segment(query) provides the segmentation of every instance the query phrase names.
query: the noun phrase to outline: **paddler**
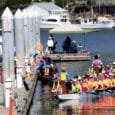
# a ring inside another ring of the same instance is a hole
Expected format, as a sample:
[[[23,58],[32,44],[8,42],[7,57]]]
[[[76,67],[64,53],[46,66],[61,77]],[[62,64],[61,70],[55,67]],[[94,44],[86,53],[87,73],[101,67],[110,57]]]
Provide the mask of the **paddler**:
[[[88,80],[88,76],[86,75],[84,75],[82,76],[83,80],[81,85],[82,89],[82,92],[88,92],[89,91]]]
[[[104,87],[104,89],[108,89],[111,85],[108,77],[110,77],[108,75],[104,75],[103,83]]]
[[[81,89],[81,85],[79,81],[78,80],[78,75],[77,78],[75,76],[74,79],[72,81],[72,92],[74,93],[78,93],[82,91]]]
[[[113,62],[112,65],[111,70],[110,68],[110,73],[114,75],[115,75],[115,62]]]
[[[103,91],[104,87],[103,80],[103,75],[99,75],[101,76],[98,76],[97,81],[97,87],[94,89],[97,91]]]
[[[97,81],[97,75],[93,75],[92,83],[93,81],[92,90],[96,91],[94,90],[96,90],[98,86]]]
[[[89,91],[93,88],[93,83],[94,79],[93,81],[93,75],[90,75],[88,79],[88,83]]]

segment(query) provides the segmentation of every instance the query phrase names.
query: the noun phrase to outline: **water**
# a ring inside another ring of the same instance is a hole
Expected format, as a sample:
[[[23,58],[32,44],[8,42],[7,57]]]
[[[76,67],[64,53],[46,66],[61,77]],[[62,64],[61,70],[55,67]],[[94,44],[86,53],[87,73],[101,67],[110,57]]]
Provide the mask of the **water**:
[[[50,92],[51,88],[46,84],[45,85],[38,81],[35,93],[29,115],[93,115],[115,115],[115,96],[108,96],[102,97],[94,96],[93,98],[89,98],[81,100],[67,101],[68,102],[59,103],[51,97],[51,93]],[[106,30],[99,32],[95,32],[86,34],[85,41],[85,45],[90,53],[91,51],[92,56],[95,54],[100,54],[100,57],[104,63],[104,64],[115,61],[115,30]],[[91,61],[77,61],[75,62],[65,62],[57,63],[57,67],[58,65],[59,69],[61,65],[66,65],[67,67],[67,69],[71,76],[78,75],[82,74],[86,72],[91,63]],[[69,34],[73,40],[75,40],[80,44],[84,44],[84,35],[82,34]],[[60,51],[62,50],[61,44],[64,39],[66,35],[65,34],[61,35],[55,34],[54,37],[56,38],[54,39],[58,41],[57,48],[57,50]],[[48,32],[46,31],[42,31],[41,33],[42,39],[41,41],[46,48],[46,43],[48,36]]]

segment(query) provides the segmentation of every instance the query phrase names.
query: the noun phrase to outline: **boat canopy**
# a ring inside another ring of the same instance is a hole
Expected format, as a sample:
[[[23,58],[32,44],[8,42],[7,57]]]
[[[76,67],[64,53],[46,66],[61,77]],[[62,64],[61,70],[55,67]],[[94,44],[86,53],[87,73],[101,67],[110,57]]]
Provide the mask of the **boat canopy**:
[[[93,32],[97,30],[86,30],[81,28],[75,24],[64,24],[59,26],[58,26],[50,30],[49,29],[49,33],[55,33],[53,34],[57,33],[55,34],[59,33],[57,34],[66,33],[84,33]]]

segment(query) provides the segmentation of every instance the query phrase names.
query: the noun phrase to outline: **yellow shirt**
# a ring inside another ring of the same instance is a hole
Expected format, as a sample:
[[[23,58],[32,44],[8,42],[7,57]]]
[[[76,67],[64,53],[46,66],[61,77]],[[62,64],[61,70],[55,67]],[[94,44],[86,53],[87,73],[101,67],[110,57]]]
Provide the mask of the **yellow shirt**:
[[[96,80],[95,82],[94,80],[93,85],[92,87],[96,88],[98,85]]]
[[[108,79],[104,79],[103,81],[104,87],[109,87],[109,80]]]
[[[90,89],[94,88],[93,87],[93,82],[89,80],[88,83],[89,90]]]
[[[103,82],[104,81],[100,80],[96,83],[98,84],[98,89],[102,89],[103,87]]]
[[[115,79],[111,79],[113,87],[114,85],[115,87]]]

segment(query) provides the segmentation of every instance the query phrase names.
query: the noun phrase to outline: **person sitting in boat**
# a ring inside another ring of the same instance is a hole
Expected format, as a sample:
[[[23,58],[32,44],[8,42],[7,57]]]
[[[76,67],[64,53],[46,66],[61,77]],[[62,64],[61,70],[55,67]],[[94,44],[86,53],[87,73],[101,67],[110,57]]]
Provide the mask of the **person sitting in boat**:
[[[60,84],[62,87],[62,94],[64,94],[68,93],[69,90],[71,90],[71,77],[67,71],[66,72],[66,68],[67,67],[63,66],[61,68],[60,80]]]
[[[65,40],[64,40],[62,45],[63,51],[67,52],[65,53],[70,53],[71,49],[71,38],[67,35]]]
[[[115,75],[115,62],[113,62],[111,67],[110,70],[110,74]]]
[[[93,75],[90,75],[88,79],[88,83],[89,91],[91,91],[93,87]]]
[[[75,93],[80,93],[81,91],[81,85],[76,77],[76,75],[72,81],[72,92]]]
[[[102,91],[103,91],[104,87],[103,80],[103,76],[101,76],[97,78],[97,87],[95,87],[95,91],[99,92]]]
[[[47,52],[46,54],[41,57],[44,59],[46,65],[51,65],[52,63],[52,59],[48,56]]]
[[[43,58],[42,58],[39,63],[36,69],[41,75],[41,77],[44,73],[43,69],[44,69],[45,62]]]
[[[115,76],[112,76],[111,74],[110,78],[112,83],[112,88],[113,86],[112,90],[115,90]]]
[[[88,77],[85,75],[81,76],[83,77],[82,83],[81,88],[82,86],[82,92],[88,92],[89,90],[88,81]]]
[[[104,85],[104,89],[108,89],[108,88],[112,87],[112,81],[110,80],[108,75],[104,75],[103,84]]]
[[[53,80],[58,80],[58,74],[59,72],[57,66],[55,62],[54,61],[51,65],[51,71],[53,78],[52,76]]]
[[[100,60],[97,54],[96,56],[95,54],[94,59],[92,62],[92,66],[96,74],[98,74],[102,72],[103,66],[103,61],[102,63],[101,58]]]
[[[46,53],[42,55],[42,59],[44,60],[44,66],[43,67],[44,75],[48,76],[52,76],[51,66],[52,62],[52,60],[48,55],[47,53]]]
[[[105,67],[105,74],[110,75],[110,65],[108,63]]]

